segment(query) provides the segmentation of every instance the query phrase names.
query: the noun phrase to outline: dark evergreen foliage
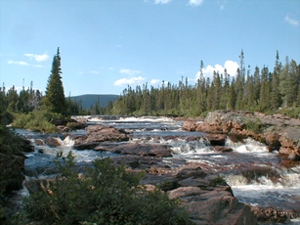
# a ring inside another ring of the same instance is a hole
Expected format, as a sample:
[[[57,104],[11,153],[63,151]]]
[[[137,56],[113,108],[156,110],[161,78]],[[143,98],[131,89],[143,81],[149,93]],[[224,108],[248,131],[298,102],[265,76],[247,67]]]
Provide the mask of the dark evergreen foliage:
[[[47,109],[53,112],[58,113],[66,114],[67,112],[67,107],[62,80],[61,73],[62,73],[61,68],[61,59],[60,55],[59,48],[57,50],[57,54],[54,56],[52,66],[51,74],[49,78],[46,90],[46,94],[44,100],[44,104],[46,108]]]
[[[168,82],[162,82],[161,87],[156,88],[147,84],[139,85],[135,88],[128,86],[119,97],[111,96],[117,100],[106,105],[106,107],[103,106],[107,95],[93,95],[93,104],[90,100],[89,95],[83,96],[85,98],[64,98],[63,89],[61,79],[60,56],[58,51],[54,58],[52,72],[55,78],[53,83],[50,75],[45,98],[39,90],[33,90],[32,83],[29,89],[24,88],[18,93],[14,86],[7,91],[4,86],[0,89],[1,117],[1,123],[7,124],[12,122],[12,113],[27,113],[34,110],[39,110],[44,107],[48,110],[70,115],[96,114],[109,115],[107,114],[122,115],[158,115],[181,116],[200,116],[209,111],[218,110],[239,110],[258,111],[270,113],[277,112],[299,117],[298,113],[300,105],[300,65],[293,60],[290,61],[287,56],[284,65],[279,60],[279,53],[276,52],[275,66],[272,71],[266,66],[260,69],[256,66],[252,72],[249,65],[245,70],[244,55],[243,50],[240,55],[241,64],[236,77],[230,76],[225,69],[224,71],[215,71],[211,80],[203,76],[204,63],[201,61],[198,81],[194,85],[190,85],[187,78],[182,77],[178,84],[172,84]],[[89,108],[85,107],[83,101],[89,101]],[[45,105],[41,108],[41,99]],[[55,103],[50,105],[50,100]],[[61,100],[53,101],[57,98]]]
[[[299,117],[298,113],[300,102],[300,65],[293,60],[286,58],[286,62],[284,66],[279,62],[279,53],[276,51],[276,58],[274,70],[271,72],[266,65],[261,70],[256,66],[253,75],[249,65],[246,72],[243,51],[241,51],[240,58],[240,67],[238,68],[236,77],[230,77],[225,69],[224,74],[219,71],[214,71],[212,80],[203,77],[203,62],[201,61],[199,74],[199,78],[195,85],[190,85],[187,78],[182,78],[177,85],[163,82],[160,88],[149,87],[146,85],[138,86],[134,89],[129,86],[125,89],[120,97],[113,105],[112,114],[131,115],[166,115],[189,116],[200,116],[207,111],[222,110],[240,110],[257,111],[269,113],[278,112],[287,113],[295,117]]]

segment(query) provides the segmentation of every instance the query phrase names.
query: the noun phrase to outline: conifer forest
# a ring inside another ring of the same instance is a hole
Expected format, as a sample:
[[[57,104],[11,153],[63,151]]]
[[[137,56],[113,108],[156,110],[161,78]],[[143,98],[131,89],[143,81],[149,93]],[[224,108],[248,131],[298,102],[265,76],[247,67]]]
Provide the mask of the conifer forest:
[[[84,110],[79,102],[72,101],[67,96],[64,111],[71,115],[78,114],[88,114],[133,115],[138,116],[143,115],[166,116],[203,116],[207,112],[217,110],[238,110],[255,111],[269,113],[282,113],[297,118],[300,116],[300,64],[286,57],[284,62],[280,62],[278,50],[274,59],[274,67],[270,68],[266,66],[262,68],[245,66],[244,59],[244,54],[241,50],[240,57],[240,65],[235,76],[230,76],[225,69],[224,71],[214,71],[212,78],[204,77],[203,72],[204,64],[201,60],[199,72],[200,76],[196,83],[190,84],[188,78],[181,77],[178,84],[172,84],[168,82],[163,82],[158,88],[147,84],[139,85],[134,88],[130,86],[124,89],[117,100],[109,105],[105,108],[100,108],[99,101],[92,106],[90,110]],[[29,89],[23,88],[19,93],[13,86],[7,91],[4,85],[0,88],[1,118],[7,118],[3,115],[5,112],[14,113],[27,113],[31,111],[38,110],[49,101],[39,90],[34,90],[32,81]],[[58,51],[57,56],[60,57]]]
[[[214,71],[212,80],[203,76],[203,62],[200,63],[200,76],[196,84],[190,85],[188,79],[182,77],[178,84],[165,83],[163,82],[160,88],[155,88],[146,84],[142,86],[138,86],[134,89],[128,86],[118,100],[113,104],[112,113],[119,115],[166,115],[189,116],[200,116],[210,111],[219,110],[237,110],[256,111],[269,113],[282,112],[294,117],[299,117],[300,109],[300,66],[297,62],[286,57],[284,64],[279,61],[279,55],[278,50],[276,53],[275,64],[273,68],[269,68],[265,66],[261,68],[256,67],[252,72],[249,65],[246,69],[244,62],[244,54],[242,50],[240,56],[240,66],[235,77],[229,75],[226,70],[222,72],[218,71]]]

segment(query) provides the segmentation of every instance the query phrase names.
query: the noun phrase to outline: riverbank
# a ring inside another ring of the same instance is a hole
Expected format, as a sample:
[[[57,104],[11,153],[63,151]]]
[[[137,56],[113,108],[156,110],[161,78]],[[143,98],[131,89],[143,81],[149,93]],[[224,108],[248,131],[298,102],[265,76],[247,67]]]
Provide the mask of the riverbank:
[[[171,118],[151,118],[125,118],[121,119],[115,118],[111,119],[93,118],[88,121],[89,126],[86,131],[69,132],[59,136],[63,139],[51,136],[32,135],[31,139],[36,148],[35,152],[28,156],[27,164],[32,166],[27,168],[26,174],[34,174],[38,171],[41,177],[48,173],[56,173],[53,165],[46,163],[43,168],[42,164],[45,159],[51,161],[50,155],[55,156],[56,152],[61,151],[65,154],[72,150],[81,159],[77,161],[79,167],[89,166],[88,161],[92,161],[93,157],[97,158],[106,155],[110,155],[112,160],[115,165],[125,164],[129,171],[144,171],[146,175],[140,183],[144,185],[157,185],[171,197],[180,197],[195,223],[200,224],[226,224],[234,224],[233,220],[238,224],[242,224],[242,217],[249,222],[246,224],[256,224],[255,219],[264,223],[269,221],[282,222],[298,216],[297,211],[280,209],[271,204],[266,207],[253,207],[248,204],[241,203],[239,194],[235,196],[236,187],[228,184],[228,177],[241,179],[248,185],[266,178],[278,182],[284,174],[279,173],[283,168],[275,166],[283,161],[277,157],[277,150],[269,151],[262,146],[257,150],[253,149],[259,143],[249,141],[246,136],[229,133],[205,133],[197,131],[189,132],[181,130],[188,123],[203,124],[207,121],[176,121]],[[40,183],[31,179],[27,183],[28,189],[32,191],[29,184]],[[261,161],[262,157],[267,162]],[[288,160],[297,163],[296,160]]]

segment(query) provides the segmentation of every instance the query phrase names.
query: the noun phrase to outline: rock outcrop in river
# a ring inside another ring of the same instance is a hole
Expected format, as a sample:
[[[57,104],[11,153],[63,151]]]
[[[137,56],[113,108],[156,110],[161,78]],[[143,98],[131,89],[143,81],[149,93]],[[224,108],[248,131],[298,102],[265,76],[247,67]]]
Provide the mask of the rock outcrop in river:
[[[149,187],[153,185],[157,186],[168,194],[169,198],[179,198],[188,212],[192,221],[196,224],[207,225],[225,224],[248,225],[257,224],[257,220],[264,222],[284,222],[290,218],[299,217],[296,212],[281,211],[271,207],[266,208],[254,207],[240,202],[233,194],[231,187],[218,175],[223,170],[222,165],[212,167],[204,162],[188,162],[181,157],[172,157],[173,153],[167,144],[169,140],[176,141],[182,138],[177,136],[145,137],[151,139],[144,142],[141,137],[138,142],[132,142],[130,133],[125,130],[103,125],[91,125],[86,128],[86,134],[74,136],[75,144],[73,148],[77,150],[90,150],[118,153],[111,158],[115,165],[125,164],[129,171],[145,171],[145,176],[140,183]],[[260,113],[244,112],[211,112],[203,121],[191,120],[185,121],[182,128],[189,131],[205,132],[203,134],[185,136],[185,141],[190,142],[202,143],[214,151],[223,154],[234,154],[233,149],[225,146],[225,142],[228,136],[233,140],[243,141],[243,138],[249,137],[267,144],[269,151],[278,151],[285,156],[291,162],[298,163],[300,154],[300,120],[287,118],[281,115],[265,115]],[[246,173],[250,173],[253,169],[255,175],[259,172],[263,174],[271,172],[257,165],[255,169],[249,161],[248,165],[242,164]],[[31,180],[26,183],[29,191],[37,190],[40,180]],[[239,163],[231,166],[230,170],[242,171]],[[51,145],[49,140],[47,146]]]
[[[220,134],[225,134],[233,136],[250,137],[264,143],[268,146],[269,151],[278,150],[280,154],[286,155],[289,160],[298,161],[300,160],[300,119],[293,119],[280,114],[268,115],[260,113],[237,111],[232,112],[230,111],[217,111],[215,112],[210,112],[203,121],[187,120],[183,125],[183,130]]]
[[[118,142],[123,141],[127,141],[129,140],[129,136],[127,132],[123,130],[118,129],[101,125],[95,125],[93,126],[88,126],[86,129],[86,134],[82,136],[79,136],[75,138],[75,144],[74,148],[78,150],[83,149],[93,149],[101,143],[103,142],[110,141],[116,141]]]

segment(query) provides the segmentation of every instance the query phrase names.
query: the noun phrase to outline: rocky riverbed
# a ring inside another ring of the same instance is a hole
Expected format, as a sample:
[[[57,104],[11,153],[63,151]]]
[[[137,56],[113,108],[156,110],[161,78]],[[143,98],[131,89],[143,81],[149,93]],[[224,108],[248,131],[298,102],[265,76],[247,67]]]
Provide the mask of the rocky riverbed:
[[[27,167],[25,174],[30,175],[39,172],[38,179],[32,178],[26,181],[26,186],[30,192],[37,190],[42,175],[55,173],[55,168],[49,170],[51,158],[47,158],[49,153],[68,148],[80,154],[97,154],[102,155],[111,154],[113,163],[117,165],[126,164],[128,170],[147,172],[141,184],[149,186],[155,185],[167,192],[170,198],[180,198],[189,214],[191,219],[196,224],[249,224],[281,223],[300,216],[300,209],[295,202],[295,207],[287,209],[275,207],[271,205],[265,206],[255,206],[243,203],[236,198],[233,191],[228,182],[223,179],[223,174],[231,172],[235,176],[241,174],[250,181],[266,176],[271,179],[278,179],[277,168],[296,168],[299,164],[300,120],[292,119],[279,115],[264,115],[259,113],[237,112],[223,112],[210,112],[205,119],[182,119],[174,126],[173,118],[166,123],[153,122],[151,118],[143,124],[123,121],[115,118],[111,123],[100,118],[97,122],[89,120],[89,125],[85,131],[65,133],[58,137],[42,136],[29,137],[36,148],[36,153],[28,158],[44,155],[48,164],[44,168],[35,166],[36,162]],[[257,158],[248,155],[239,161],[236,157],[241,157],[233,145],[227,145],[228,141],[235,143],[243,143],[248,137],[266,144],[271,158],[274,158],[272,166],[267,168],[255,162]],[[225,162],[210,163],[209,159],[217,159],[224,156],[229,160]],[[181,153],[188,154],[193,160],[180,156],[177,151],[179,144]],[[205,149],[207,155],[201,155],[197,152],[199,148]],[[280,164],[280,167],[274,166],[273,164]],[[275,157],[273,152],[278,152]],[[67,144],[66,140],[72,142]],[[88,166],[88,162],[83,165]]]

